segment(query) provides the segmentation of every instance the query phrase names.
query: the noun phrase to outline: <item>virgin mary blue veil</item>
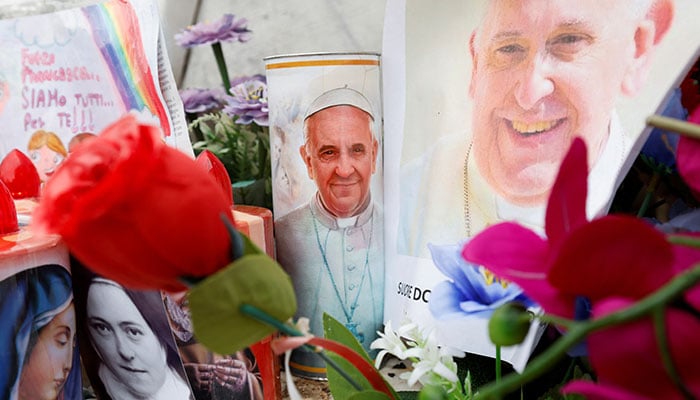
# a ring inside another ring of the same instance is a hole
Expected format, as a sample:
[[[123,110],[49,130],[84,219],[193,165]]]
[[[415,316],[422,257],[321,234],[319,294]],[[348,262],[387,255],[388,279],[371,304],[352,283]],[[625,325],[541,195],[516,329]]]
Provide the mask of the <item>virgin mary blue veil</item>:
[[[0,399],[16,399],[20,377],[31,335],[36,335],[41,328],[50,322],[53,317],[65,309],[72,301],[72,291],[71,276],[65,267],[53,264],[40,266],[22,271],[0,282]],[[76,345],[74,352],[72,368],[67,378],[63,391],[63,398],[67,400],[82,399],[79,353]]]

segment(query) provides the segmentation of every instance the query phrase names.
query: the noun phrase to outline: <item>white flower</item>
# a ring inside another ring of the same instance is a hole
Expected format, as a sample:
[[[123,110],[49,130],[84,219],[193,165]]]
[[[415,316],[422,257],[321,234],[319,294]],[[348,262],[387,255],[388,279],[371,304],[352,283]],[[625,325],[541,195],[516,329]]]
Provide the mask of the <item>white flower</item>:
[[[370,349],[381,349],[375,361],[375,366],[378,370],[385,355],[391,354],[400,359],[405,359],[407,348],[399,334],[392,329],[391,321],[387,321],[384,332],[378,331],[379,338],[373,341],[370,345]]]
[[[407,322],[401,325],[395,333],[391,325],[391,321],[387,321],[384,332],[378,332],[380,337],[371,344],[372,349],[382,349],[378,355],[375,364],[378,369],[385,354],[391,354],[402,360],[409,359],[413,365],[413,370],[398,375],[401,379],[406,380],[409,386],[414,386],[418,381],[425,385],[436,385],[446,387],[449,393],[463,393],[457,374],[458,366],[452,357],[464,357],[464,352],[445,346],[439,346],[436,336],[432,330],[426,334],[424,329],[413,323]]]
[[[447,348],[442,348],[438,345],[434,334],[431,331],[419,345],[406,351],[406,355],[411,358],[416,360],[413,365],[413,370],[408,376],[408,385],[411,386],[418,382],[425,384],[433,381],[436,376],[444,379],[450,382],[455,382],[458,380],[457,371],[457,365],[453,359],[453,355],[459,355],[453,349]]]

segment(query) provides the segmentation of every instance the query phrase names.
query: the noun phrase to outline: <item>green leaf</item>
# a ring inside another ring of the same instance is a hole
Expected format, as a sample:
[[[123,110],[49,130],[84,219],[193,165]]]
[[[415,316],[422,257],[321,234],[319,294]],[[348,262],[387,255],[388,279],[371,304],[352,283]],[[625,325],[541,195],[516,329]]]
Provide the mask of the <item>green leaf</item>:
[[[326,338],[339,342],[349,347],[366,359],[371,361],[368,355],[351,332],[344,326],[334,318],[325,312],[323,318],[324,334]],[[350,399],[353,394],[358,393],[338,372],[331,368],[327,368],[327,377],[332,395],[335,400],[345,400]],[[361,385],[363,389],[361,393],[372,389],[371,385],[361,373],[349,362],[343,358],[333,353],[328,352],[328,357],[335,361],[354,381]]]
[[[327,352],[328,357],[335,361],[353,380],[362,386],[363,391],[357,392],[338,372],[331,368],[327,368],[327,377],[332,395],[335,400],[339,400],[355,398],[354,395],[360,393],[365,393],[372,390],[372,386],[362,374],[358,371],[356,367],[345,359],[332,352]],[[372,363],[373,361],[355,337],[344,325],[328,314],[324,313],[323,318],[324,334],[326,338],[336,341],[347,346]],[[398,400],[398,396],[392,388],[392,393]],[[386,396],[378,392],[376,392],[382,395],[386,398]]]
[[[248,254],[207,278],[190,290],[188,297],[195,335],[198,341],[216,353],[229,354],[247,347],[262,339],[275,331],[273,327],[246,316],[240,310],[241,304],[250,304],[260,309],[281,322],[285,321],[292,317],[296,311],[297,305],[291,279],[273,259],[263,254],[252,254],[249,240],[244,246],[244,252]]]
[[[371,390],[356,392],[350,395],[347,399],[352,400],[391,400],[386,394],[379,392]],[[336,399],[335,394],[332,398]]]
[[[201,150],[206,149],[207,145],[207,142],[205,141],[196,141],[192,146],[194,150]]]
[[[418,400],[448,400],[449,398],[448,394],[444,388],[440,386],[433,385],[429,385],[423,387],[418,396]]]

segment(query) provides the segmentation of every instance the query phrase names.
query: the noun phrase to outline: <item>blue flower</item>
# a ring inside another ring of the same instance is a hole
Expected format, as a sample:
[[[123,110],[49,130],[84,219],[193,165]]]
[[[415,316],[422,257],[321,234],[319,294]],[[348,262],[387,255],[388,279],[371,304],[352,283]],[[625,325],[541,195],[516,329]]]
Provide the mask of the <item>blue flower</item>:
[[[490,316],[493,310],[505,303],[512,301],[520,301],[528,307],[535,305],[517,285],[501,280],[484,268],[467,262],[462,258],[461,253],[464,243],[439,246],[428,244],[435,266],[450,279],[443,281],[433,288],[429,304],[430,311],[437,319],[459,318],[471,315],[486,318]]]

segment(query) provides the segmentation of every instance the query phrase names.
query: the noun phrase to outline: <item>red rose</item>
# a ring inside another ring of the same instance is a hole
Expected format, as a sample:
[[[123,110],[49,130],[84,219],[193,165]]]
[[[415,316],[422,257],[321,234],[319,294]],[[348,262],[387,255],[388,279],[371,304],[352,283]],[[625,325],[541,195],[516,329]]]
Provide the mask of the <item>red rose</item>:
[[[180,277],[205,277],[226,266],[231,260],[230,240],[221,214],[233,221],[230,205],[214,179],[185,154],[163,143],[157,127],[138,123],[134,116],[127,116],[108,127],[95,139],[87,142],[68,157],[46,184],[38,207],[34,212],[32,225],[38,232],[59,233],[77,259],[98,273],[133,288],[150,288],[178,291],[185,289]]]

